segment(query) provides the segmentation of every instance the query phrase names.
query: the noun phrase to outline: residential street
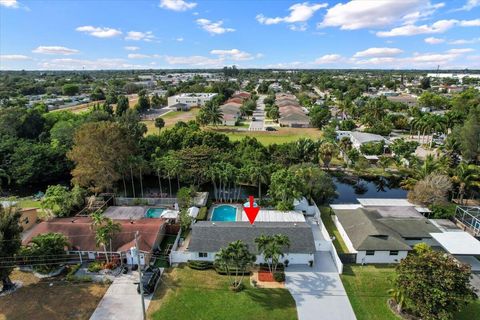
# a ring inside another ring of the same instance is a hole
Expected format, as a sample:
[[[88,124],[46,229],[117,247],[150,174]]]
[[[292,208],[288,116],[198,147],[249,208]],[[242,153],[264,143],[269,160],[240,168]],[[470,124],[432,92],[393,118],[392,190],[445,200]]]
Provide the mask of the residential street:
[[[252,131],[264,131],[265,110],[265,106],[263,102],[264,98],[265,99],[266,95],[260,95],[258,100],[257,101],[257,107],[255,111],[253,112],[253,116],[255,119],[255,121],[251,121],[250,124],[249,130]]]

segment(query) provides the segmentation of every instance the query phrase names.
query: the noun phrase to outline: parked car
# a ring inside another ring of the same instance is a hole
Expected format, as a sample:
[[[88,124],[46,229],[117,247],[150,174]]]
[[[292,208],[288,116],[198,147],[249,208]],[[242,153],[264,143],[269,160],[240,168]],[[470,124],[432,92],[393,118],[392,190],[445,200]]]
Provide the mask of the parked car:
[[[252,117],[252,121],[256,121],[256,118],[254,117]]]
[[[266,127],[265,130],[268,131],[277,131],[277,129],[273,127]]]
[[[142,273],[142,279],[141,283],[143,287],[143,291],[144,295],[149,295],[153,293],[155,291],[156,287],[161,275],[161,272],[159,268],[155,268],[149,267]],[[138,284],[137,287],[137,291],[140,295],[140,284]]]

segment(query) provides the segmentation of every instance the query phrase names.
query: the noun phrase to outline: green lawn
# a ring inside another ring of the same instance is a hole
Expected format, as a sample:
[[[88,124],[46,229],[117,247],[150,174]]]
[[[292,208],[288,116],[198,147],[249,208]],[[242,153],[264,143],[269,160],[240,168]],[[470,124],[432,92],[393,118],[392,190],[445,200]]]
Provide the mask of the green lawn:
[[[228,287],[228,277],[218,275],[214,270],[197,271],[184,266],[166,270],[151,303],[148,310],[149,319],[174,319],[178,320],[187,319],[229,319],[244,320],[297,319],[295,303],[287,289],[257,289],[250,286],[245,279],[246,289],[238,293],[231,291]]]
[[[320,130],[313,128],[278,128],[278,131],[265,131],[261,132],[251,131],[237,131],[233,129],[224,128],[220,128],[215,131],[222,132],[228,136],[231,141],[237,141],[242,139],[247,136],[251,137],[255,137],[259,142],[265,145],[287,143],[296,141],[302,138],[309,138],[314,140],[318,139],[322,136],[322,132]]]
[[[344,265],[343,273],[341,276],[342,281],[346,290],[355,313],[358,320],[391,320],[398,319],[390,310],[386,302],[389,298],[388,291],[393,286],[393,282],[395,275],[394,266],[372,265],[363,266],[357,265]],[[480,313],[480,300],[477,300],[470,304],[461,312],[454,317],[455,320],[464,320],[475,319]]]
[[[343,240],[343,239],[333,221],[329,213],[330,208],[326,207],[320,207],[321,214],[321,218],[324,225],[330,235],[331,236],[335,236],[335,240],[333,242],[334,246],[338,253],[348,253],[349,251]]]

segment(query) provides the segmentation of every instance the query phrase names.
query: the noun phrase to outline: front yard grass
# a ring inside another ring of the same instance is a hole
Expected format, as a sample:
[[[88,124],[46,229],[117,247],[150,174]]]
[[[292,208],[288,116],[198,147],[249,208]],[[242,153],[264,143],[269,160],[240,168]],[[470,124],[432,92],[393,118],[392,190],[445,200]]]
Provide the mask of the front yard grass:
[[[330,236],[334,236],[336,238],[333,241],[334,246],[338,253],[349,253],[349,251],[343,240],[343,239],[333,221],[331,218],[330,213],[330,208],[328,207],[323,207],[325,206],[319,208],[321,213],[321,217],[322,221]]]
[[[101,299],[108,288],[108,285],[92,283],[69,283],[56,278],[40,280],[30,273],[26,273],[18,271],[14,271],[11,277],[13,281],[21,281],[24,285],[13,293],[6,296],[0,297],[0,320],[16,320],[33,319],[40,320],[89,319]]]
[[[244,281],[246,287],[242,292],[236,293],[230,290],[227,276],[218,275],[214,270],[207,270],[201,271],[193,270],[184,265],[176,268],[166,269],[161,281],[148,309],[148,315],[150,319],[169,319],[173,318],[177,320],[188,319],[234,319],[239,320],[254,319],[259,320],[266,319],[298,319],[294,300],[287,289],[258,289],[250,286],[248,279]]]
[[[278,128],[277,131],[243,131],[237,130],[233,127],[220,127],[211,129],[225,134],[229,137],[230,141],[238,141],[242,139],[247,136],[251,137],[255,137],[258,141],[264,145],[269,145],[274,143],[279,144],[297,141],[302,138],[309,138],[313,140],[316,140],[322,137],[323,133],[319,130],[314,128],[288,128],[286,127]]]
[[[391,312],[387,304],[389,297],[388,290],[392,288],[395,275],[395,267],[391,265],[344,265],[343,272],[341,278],[351,304],[358,320],[394,320],[399,318]],[[456,320],[462,320],[475,319],[480,313],[480,300],[478,299],[471,303],[453,317]]]

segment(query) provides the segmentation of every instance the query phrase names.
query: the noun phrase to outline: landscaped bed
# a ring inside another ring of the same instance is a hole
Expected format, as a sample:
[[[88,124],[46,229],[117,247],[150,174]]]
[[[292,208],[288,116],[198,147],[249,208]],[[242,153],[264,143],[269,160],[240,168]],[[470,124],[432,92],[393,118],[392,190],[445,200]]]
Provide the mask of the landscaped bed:
[[[173,315],[175,319],[261,319],[298,319],[294,300],[286,289],[265,289],[253,288],[249,283],[248,276],[244,280],[245,289],[240,292],[233,292],[229,287],[229,278],[218,274],[213,270],[193,270],[186,266],[166,270],[150,305],[148,312],[150,317],[154,319],[170,319]]]
[[[17,290],[13,293],[6,296],[0,297],[0,319],[16,320],[33,319],[37,320],[74,319],[89,319],[94,310],[108,288],[108,285],[104,284],[81,282],[71,282],[63,281],[61,277],[57,277],[48,279],[38,279],[32,273],[28,273],[17,271],[13,271],[11,278],[14,282],[18,281],[22,282],[22,287]]]
[[[344,265],[343,273],[341,278],[355,313],[358,320],[390,320],[400,319],[388,308],[387,301],[390,298],[388,290],[392,288],[395,275],[395,270],[394,266],[371,265],[364,266],[358,265]],[[457,314],[453,319],[460,320],[474,319],[480,312],[480,299],[474,302],[469,304],[462,312]]]
[[[333,241],[334,246],[338,253],[347,253],[349,252],[347,247],[344,242],[335,224],[331,218],[330,212],[330,208],[328,207],[320,207],[322,221],[330,236],[334,236],[335,238]]]

